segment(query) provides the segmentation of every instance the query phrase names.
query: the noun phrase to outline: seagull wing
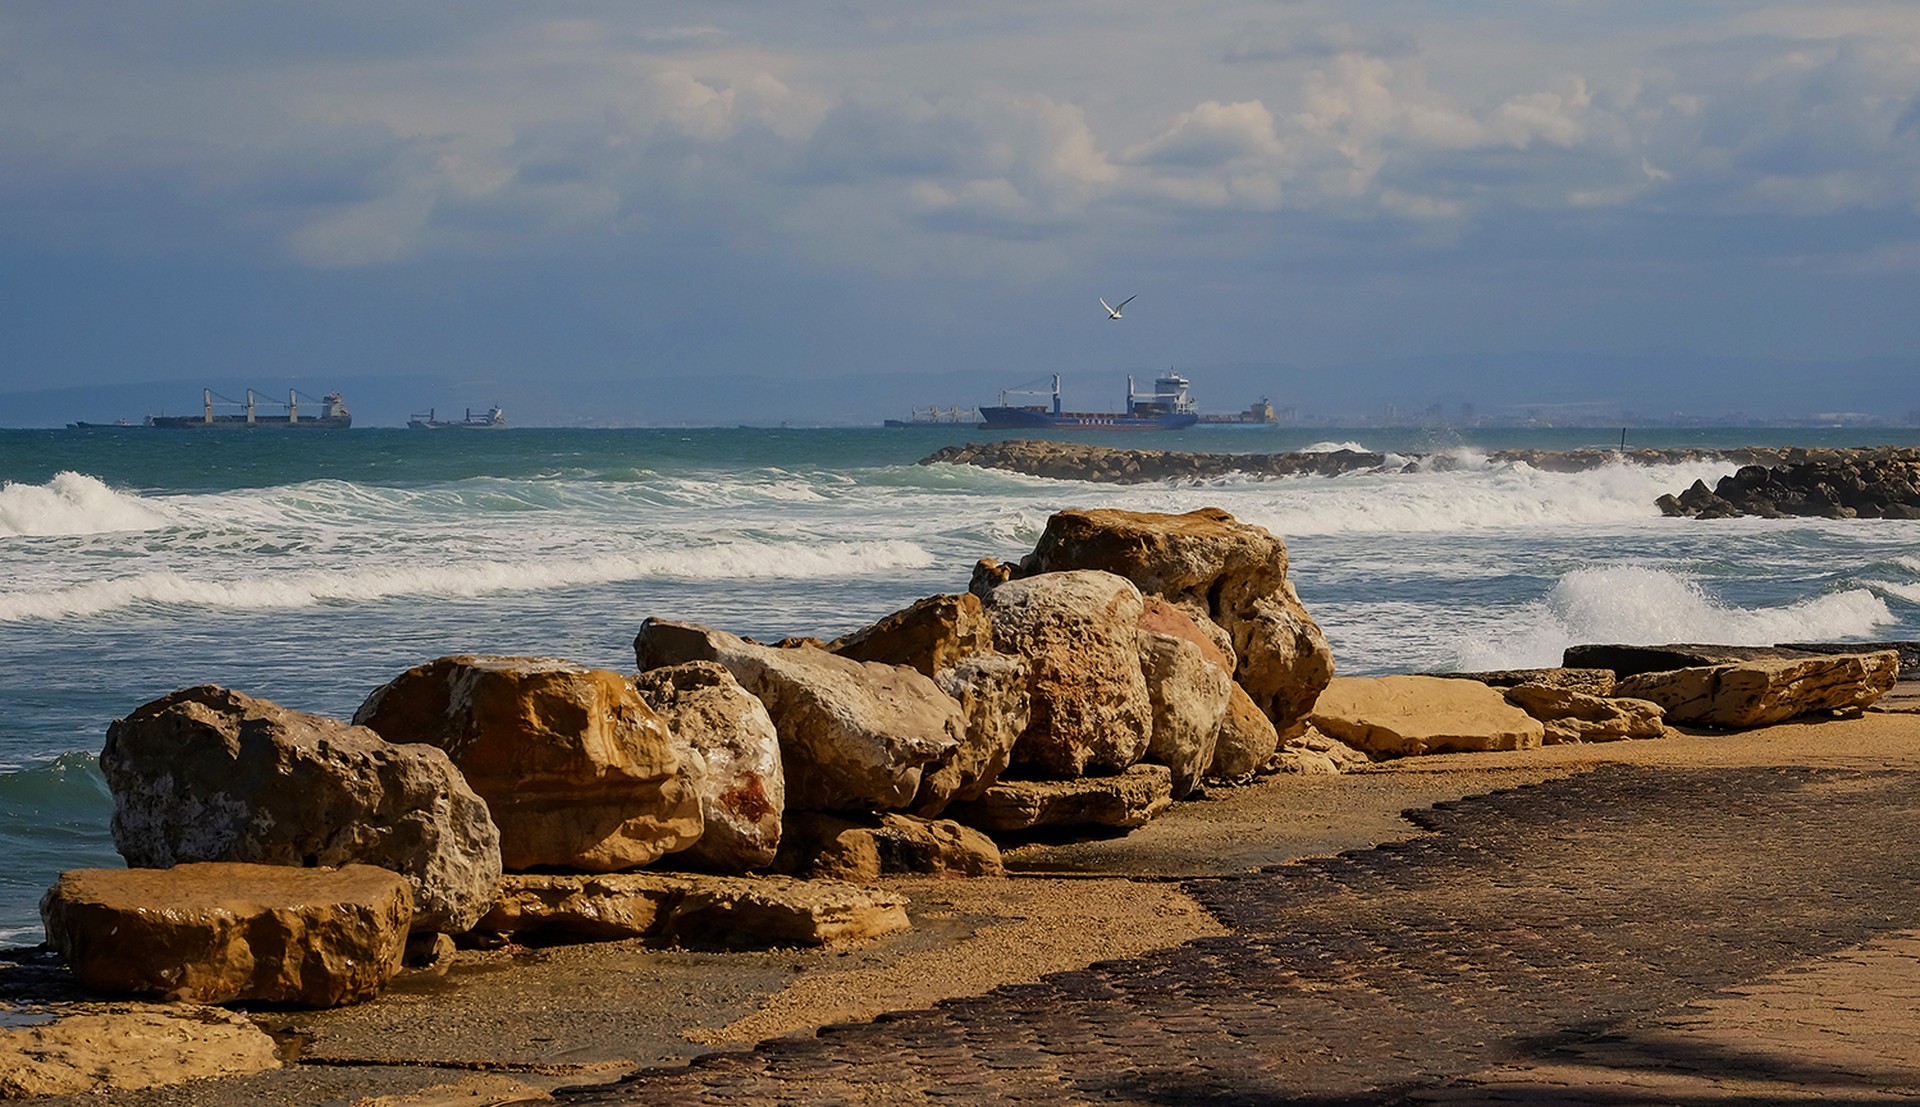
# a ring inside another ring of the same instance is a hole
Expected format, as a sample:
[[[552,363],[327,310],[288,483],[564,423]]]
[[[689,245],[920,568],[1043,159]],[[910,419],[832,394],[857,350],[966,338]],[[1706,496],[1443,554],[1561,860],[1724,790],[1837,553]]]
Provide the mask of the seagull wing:
[[[1100,298],[1099,301],[1101,305],[1110,315],[1114,313],[1115,310],[1112,306],[1108,305],[1104,298]]]
[[[1132,299],[1137,298],[1137,293],[1128,297],[1120,303],[1117,307],[1110,309],[1117,312],[1123,309]]]

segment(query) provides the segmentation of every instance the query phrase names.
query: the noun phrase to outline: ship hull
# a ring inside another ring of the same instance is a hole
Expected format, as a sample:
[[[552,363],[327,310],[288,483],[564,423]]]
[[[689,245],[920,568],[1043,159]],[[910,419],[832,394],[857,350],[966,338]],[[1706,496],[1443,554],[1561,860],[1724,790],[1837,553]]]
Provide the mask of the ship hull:
[[[149,416],[146,426],[164,429],[303,429],[334,430],[351,428],[351,416],[328,416],[290,420],[285,416],[258,416],[252,421],[243,416],[215,415],[210,423],[204,416]]]
[[[1055,412],[1042,408],[1018,407],[982,407],[979,429],[1176,430],[1194,426],[1199,416],[1190,412],[1171,412],[1146,416],[1121,413]]]

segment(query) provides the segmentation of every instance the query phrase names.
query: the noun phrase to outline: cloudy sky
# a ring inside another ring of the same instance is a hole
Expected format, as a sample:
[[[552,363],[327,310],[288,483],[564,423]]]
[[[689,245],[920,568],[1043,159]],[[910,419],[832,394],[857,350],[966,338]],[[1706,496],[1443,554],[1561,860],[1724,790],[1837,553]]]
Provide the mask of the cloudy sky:
[[[1706,0],[1285,0],[1196,3],[517,3],[11,0],[0,7],[0,390],[247,373],[417,373],[559,382],[745,372],[803,383],[832,374],[977,372],[993,388],[1049,372],[1274,363],[1321,375],[1438,356],[1544,354],[1697,357],[1705,374],[1748,359],[1824,361],[1920,355],[1920,4]],[[1112,324],[1095,300],[1140,297]]]

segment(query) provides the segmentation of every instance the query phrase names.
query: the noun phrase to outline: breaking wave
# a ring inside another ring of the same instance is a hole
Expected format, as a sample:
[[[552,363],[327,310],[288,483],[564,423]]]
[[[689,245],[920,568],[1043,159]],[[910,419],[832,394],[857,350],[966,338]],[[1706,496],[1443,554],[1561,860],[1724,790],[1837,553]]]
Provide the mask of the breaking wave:
[[[96,477],[68,471],[59,473],[44,484],[0,483],[0,537],[16,536],[27,537],[79,535],[148,530],[168,525],[172,520],[163,510],[135,495],[115,491]]]
[[[1584,643],[1658,644],[1700,642],[1736,645],[1770,645],[1784,642],[1845,640],[1869,637],[1876,628],[1897,622],[1884,600],[1866,588],[1854,588],[1812,597],[1781,606],[1742,608],[1715,597],[1691,576],[1645,566],[1626,565],[1577,569],[1562,576],[1542,600],[1525,605],[1499,623],[1498,634],[1479,634],[1461,645],[1458,660],[1464,670],[1558,665],[1567,646]]]
[[[612,555],[587,558],[480,561],[424,567],[391,567],[351,571],[271,572],[229,580],[204,580],[174,572],[153,572],[90,582],[40,593],[0,592],[0,622],[84,617],[142,605],[181,606],[247,610],[299,608],[332,603],[365,603],[405,596],[471,597],[503,592],[537,591],[633,580],[823,579],[860,576],[883,570],[921,569],[933,564],[933,555],[911,541],[879,541],[805,544],[740,542],[635,555]]]

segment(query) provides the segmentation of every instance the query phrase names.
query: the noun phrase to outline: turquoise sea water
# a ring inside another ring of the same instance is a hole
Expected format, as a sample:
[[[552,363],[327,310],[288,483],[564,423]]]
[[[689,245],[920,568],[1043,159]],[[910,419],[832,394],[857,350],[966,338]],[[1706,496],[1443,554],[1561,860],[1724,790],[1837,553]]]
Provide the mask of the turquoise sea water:
[[[1466,463],[1452,472],[1103,486],[915,463],[941,446],[986,437],[972,428],[260,432],[0,431],[0,944],[38,941],[37,896],[62,868],[118,864],[106,827],[111,803],[93,761],[110,720],[170,690],[211,680],[306,710],[347,717],[371,689],[412,664],[455,652],[532,653],[626,670],[636,626],[648,614],[696,620],[757,637],[835,636],[931,593],[964,589],[974,560],[1026,553],[1052,510],[1089,505],[1172,511],[1217,505],[1286,537],[1299,594],[1326,629],[1342,673],[1551,664],[1572,641],[1777,641],[1920,638],[1920,522],[1661,519],[1654,497],[1732,470],[1718,463],[1558,474],[1478,461],[1485,449],[1609,446],[1619,437],[1591,431],[1340,432],[1238,427],[1089,440],[1153,448],[1260,452],[1318,447],[1454,453]],[[1731,431],[1633,432],[1632,445],[1917,444],[1920,432]]]

